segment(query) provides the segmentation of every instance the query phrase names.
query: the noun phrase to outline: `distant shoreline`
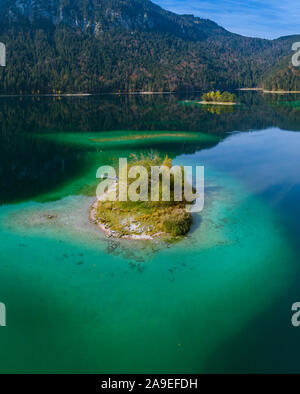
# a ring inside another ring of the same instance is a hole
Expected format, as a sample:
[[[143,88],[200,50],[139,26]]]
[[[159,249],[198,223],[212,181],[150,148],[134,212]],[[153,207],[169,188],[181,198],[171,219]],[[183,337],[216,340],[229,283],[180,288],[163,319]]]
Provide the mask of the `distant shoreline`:
[[[71,94],[71,93],[69,94],[0,94],[0,97],[83,97],[96,95],[97,94],[85,93],[77,93]]]
[[[236,90],[243,91],[261,91],[264,89],[260,88],[256,87],[257,88],[240,88]]]
[[[263,90],[263,94],[264,93],[270,94],[268,93],[275,94],[300,94],[300,91],[289,91],[279,90],[275,91]]]
[[[173,94],[178,93],[174,91],[166,92],[146,92],[140,91],[142,92],[115,92],[93,93],[71,93],[57,94],[59,93],[51,94],[0,94],[0,97],[86,97],[92,96],[113,95],[162,95]]]
[[[255,88],[241,88],[237,90],[244,91],[260,91],[264,93],[271,94],[300,94],[300,91],[296,91],[280,90],[267,90],[262,88],[258,88],[259,87]]]
[[[66,93],[58,94],[59,93],[49,94],[0,94],[0,98],[29,97],[80,97],[103,96],[112,95],[116,96],[127,95],[131,96],[132,95],[170,95],[175,94],[181,92],[172,91],[158,92],[154,92],[146,91],[148,92],[140,91],[135,92],[115,92],[93,93]],[[267,94],[300,94],[300,91],[293,91],[277,90],[275,91],[265,90],[262,88],[240,88],[236,90],[243,91],[260,91]],[[196,103],[204,105],[238,105],[238,103],[218,102],[213,102],[186,100],[186,102]],[[192,91],[189,93],[196,93],[200,91]]]

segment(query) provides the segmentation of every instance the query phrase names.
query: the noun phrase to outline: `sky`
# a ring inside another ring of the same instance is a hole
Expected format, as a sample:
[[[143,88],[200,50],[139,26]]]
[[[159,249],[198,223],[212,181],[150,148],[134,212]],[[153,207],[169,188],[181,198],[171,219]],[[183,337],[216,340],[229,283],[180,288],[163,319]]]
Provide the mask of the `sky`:
[[[168,10],[181,14],[193,14],[200,17],[213,20],[223,27],[232,32],[248,36],[266,38],[271,39],[294,34],[300,34],[300,0],[151,0],[155,3]]]

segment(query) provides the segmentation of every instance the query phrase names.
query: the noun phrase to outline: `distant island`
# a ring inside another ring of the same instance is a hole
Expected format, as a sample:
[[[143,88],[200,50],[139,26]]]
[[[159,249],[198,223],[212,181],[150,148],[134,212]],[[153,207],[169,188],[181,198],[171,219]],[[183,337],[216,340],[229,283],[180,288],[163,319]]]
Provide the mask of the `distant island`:
[[[184,194],[182,194],[182,201],[175,201],[174,180],[174,175],[171,173],[170,184],[170,201],[163,201],[162,194],[162,181],[161,176],[159,182],[159,201],[151,201],[151,167],[156,166],[165,166],[172,169],[172,160],[166,156],[163,161],[158,155],[140,156],[132,155],[131,161],[128,164],[128,173],[133,166],[142,166],[147,169],[148,175],[148,201],[139,201],[135,202],[131,201],[111,201],[109,198],[109,193],[115,193],[119,194],[119,183],[117,182],[110,187],[92,206],[90,212],[90,219],[109,237],[133,240],[152,240],[157,238],[172,239],[177,239],[183,237],[189,232],[192,222],[192,217],[190,212],[186,210],[186,204],[193,204],[185,200]],[[184,169],[179,166],[179,170],[184,175]],[[128,180],[129,184],[136,180]]]
[[[207,105],[219,105],[230,106],[237,105],[236,101],[236,97],[235,94],[230,93],[226,91],[221,94],[220,90],[216,92],[212,91],[207,93],[203,94],[202,99],[202,101],[196,100],[185,100],[184,103],[194,104]]]
[[[216,92],[212,91],[207,93],[203,94],[201,104],[220,105],[236,105],[236,98],[235,94],[230,93],[226,91],[221,94],[220,90]]]

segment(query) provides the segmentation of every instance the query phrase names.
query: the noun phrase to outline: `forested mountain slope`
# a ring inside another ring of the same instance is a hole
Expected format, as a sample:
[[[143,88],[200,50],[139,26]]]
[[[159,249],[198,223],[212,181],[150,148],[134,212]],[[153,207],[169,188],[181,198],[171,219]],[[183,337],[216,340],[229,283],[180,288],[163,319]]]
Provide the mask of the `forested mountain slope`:
[[[97,92],[118,91],[167,91],[197,89],[252,87],[260,83],[268,71],[283,57],[290,53],[292,39],[278,40],[267,40],[243,37],[229,32],[211,21],[187,15],[178,15],[167,11],[147,0],[0,0],[0,41],[7,45],[7,68],[0,68],[0,93],[7,93]]]

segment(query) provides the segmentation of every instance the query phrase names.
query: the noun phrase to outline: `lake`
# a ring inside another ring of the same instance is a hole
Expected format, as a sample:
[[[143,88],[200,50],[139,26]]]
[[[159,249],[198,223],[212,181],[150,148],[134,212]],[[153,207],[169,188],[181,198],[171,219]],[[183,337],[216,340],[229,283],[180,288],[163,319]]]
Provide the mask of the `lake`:
[[[299,372],[300,329],[291,325],[291,305],[300,300],[300,96],[264,95],[258,92],[238,93],[239,106],[229,108],[193,105],[184,101],[201,98],[201,94],[144,96],[38,97],[0,97],[0,301],[6,304],[8,327],[0,327],[1,372],[28,373],[181,373]],[[97,184],[96,171],[101,165],[115,165],[119,158],[152,151],[171,157],[174,164],[205,166],[205,206],[202,212],[194,215],[192,230],[186,238],[176,243],[109,239],[89,221],[89,208],[95,198]]]

